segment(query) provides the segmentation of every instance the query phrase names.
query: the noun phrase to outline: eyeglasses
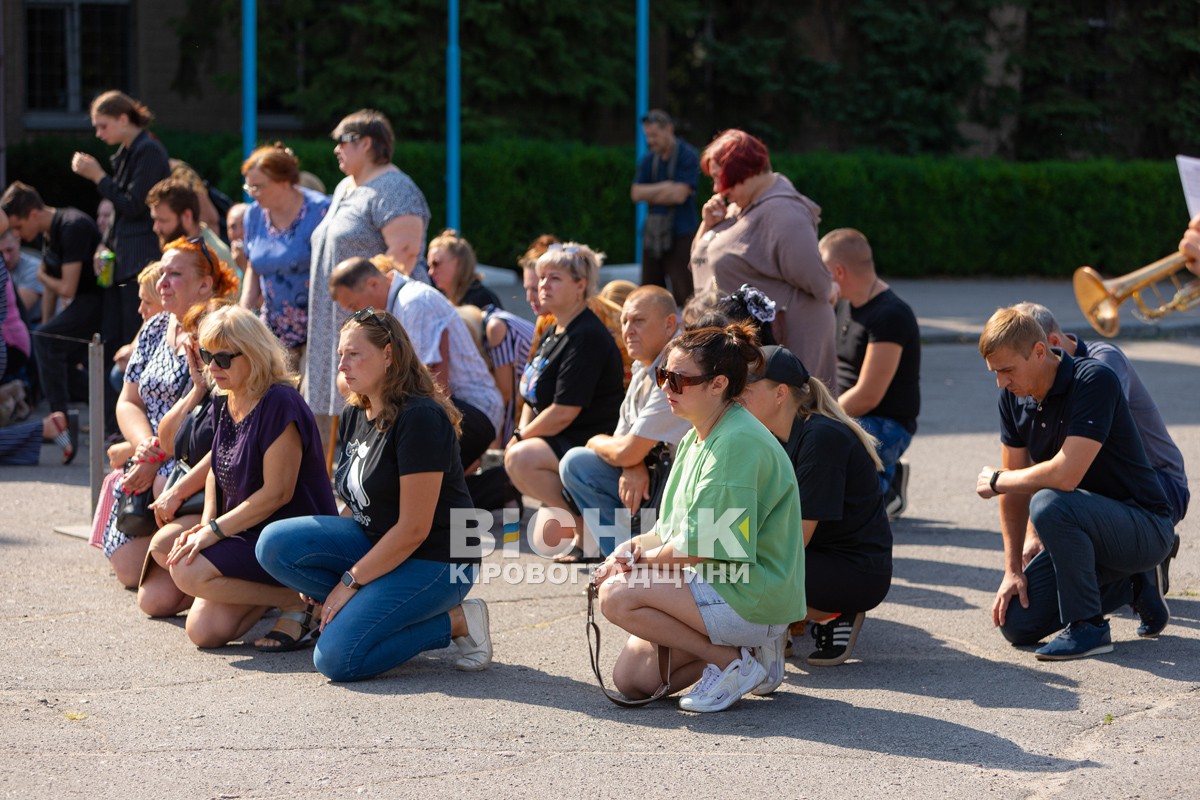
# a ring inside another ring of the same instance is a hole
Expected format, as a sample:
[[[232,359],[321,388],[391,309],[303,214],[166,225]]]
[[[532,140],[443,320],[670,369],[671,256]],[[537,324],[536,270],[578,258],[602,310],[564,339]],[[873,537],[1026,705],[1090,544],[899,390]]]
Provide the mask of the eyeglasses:
[[[671,125],[672,121],[670,117],[664,113],[655,111],[648,113],[641,118],[641,122],[644,124]]]
[[[202,256],[210,267],[214,272],[217,268],[218,261],[209,249],[203,236],[201,235],[187,240],[188,244],[198,245],[201,251]]]
[[[363,308],[351,315],[350,321],[362,324],[368,322],[372,322],[387,331],[388,329],[378,312],[371,306]]]
[[[341,144],[350,144],[362,138],[362,134],[350,132],[352,133],[344,133],[337,136],[333,137],[334,141]]]
[[[244,354],[240,352],[224,352],[212,353],[203,348],[199,348],[199,356],[204,365],[209,365],[215,362],[218,367],[223,370],[227,370],[231,367],[233,359]]]
[[[654,371],[657,382],[660,387],[665,382],[670,390],[676,394],[681,394],[686,386],[703,384],[716,376],[712,373],[694,376],[685,375],[659,367]]]
[[[257,197],[264,187],[261,186],[256,186],[245,182],[242,187],[246,194]]]
[[[570,255],[580,252],[581,247],[577,245],[564,245],[560,243],[555,243],[547,246],[547,252],[560,251]]]

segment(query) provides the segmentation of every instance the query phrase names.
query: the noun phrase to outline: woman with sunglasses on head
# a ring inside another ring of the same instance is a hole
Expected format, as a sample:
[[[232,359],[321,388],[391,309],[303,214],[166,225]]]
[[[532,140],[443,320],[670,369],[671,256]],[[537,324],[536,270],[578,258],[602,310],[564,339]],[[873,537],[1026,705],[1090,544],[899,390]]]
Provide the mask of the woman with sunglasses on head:
[[[335,681],[356,681],[386,672],[423,651],[446,647],[453,641],[459,648],[456,668],[470,672],[488,667],[492,654],[487,607],[481,599],[463,600],[471,588],[479,560],[478,554],[454,552],[451,534],[451,509],[471,507],[457,445],[460,412],[434,382],[431,372],[419,359],[397,318],[369,307],[352,314],[339,339],[339,372],[349,393],[340,421],[335,485],[346,506],[343,516],[314,516],[281,521],[268,526],[258,544],[257,557],[270,573],[320,607],[321,631],[313,662],[320,673]]]
[[[323,436],[328,436],[329,424],[322,417],[337,416],[344,402],[337,389],[336,352],[341,327],[346,316],[328,295],[329,278],[336,266],[349,258],[387,254],[406,276],[429,283],[425,260],[425,236],[430,214],[426,199],[413,180],[392,163],[395,136],[389,121],[381,112],[364,108],[342,119],[332,132],[339,169],[346,175],[334,191],[328,213],[312,234],[312,251],[304,395],[320,422]]]
[[[317,626],[309,606],[293,591],[281,585],[264,570],[253,554],[264,525],[277,520],[315,514],[337,514],[313,416],[294,386],[296,378],[286,365],[287,352],[257,315],[234,305],[214,311],[199,324],[197,350],[218,394],[213,403],[214,431],[202,520],[179,535],[165,561],[173,581],[183,593],[195,597],[185,625],[190,640],[200,647],[220,647],[243,636],[273,606],[282,611],[274,629],[254,644],[261,651],[288,651],[310,644]]]
[[[329,210],[330,200],[323,194],[301,187],[299,161],[290,149],[278,141],[274,145],[257,148],[243,163],[244,191],[254,199],[242,215],[243,239],[247,260],[244,291],[240,303],[244,308],[257,309],[270,329],[289,350],[293,369],[301,368],[308,329],[309,280],[312,258],[311,236]]]
[[[802,361],[784,347],[763,347],[764,367],[754,371],[739,400],[782,444],[794,467],[803,515],[803,543],[805,548],[807,615],[795,621],[806,621],[816,641],[816,650],[806,658],[814,666],[836,666],[850,657],[866,613],[880,604],[889,591],[892,572],[892,535],[878,475],[882,468],[873,438],[843,411],[821,380],[811,376]],[[792,627],[803,632],[804,623]]]
[[[584,446],[593,435],[614,431],[624,395],[623,368],[620,354],[609,331],[587,305],[595,294],[602,255],[579,243],[552,244],[537,262],[539,302],[542,314],[554,314],[554,324],[547,327],[521,377],[519,390],[525,405],[505,451],[505,467],[515,488],[551,507],[560,507],[564,503],[558,462],[571,447]],[[565,557],[572,561],[583,560],[583,553],[572,552]],[[547,545],[554,546],[559,540],[559,536],[544,536]]]
[[[762,359],[751,326],[737,323],[687,332],[665,346],[665,364],[656,373],[674,413],[694,426],[682,439],[664,494],[656,528],[618,546],[596,572],[603,615],[631,634],[614,668],[613,680],[619,690],[631,699],[650,697],[660,684],[657,645],[671,649],[670,687],[675,690],[700,681],[678,704],[686,711],[722,711],[749,691],[761,696],[773,692],[783,679],[783,649],[789,623],[805,614],[805,567],[799,500],[793,468],[771,434],[736,400],[745,387],[749,366],[760,367]]]
[[[160,491],[173,464],[161,445],[157,433],[162,416],[192,387],[187,355],[188,333],[182,328],[182,319],[193,306],[205,304],[211,297],[235,297],[239,283],[227,264],[214,258],[202,239],[193,241],[178,239],[167,244],[160,265],[157,288],[164,311],[146,321],[136,339],[136,348],[127,365],[123,385],[116,407],[117,421],[125,443],[117,445],[132,460],[115,492],[139,493]],[[130,538],[116,528],[117,507],[115,503],[104,530],[102,548],[122,585],[133,588],[138,585],[151,537]]]

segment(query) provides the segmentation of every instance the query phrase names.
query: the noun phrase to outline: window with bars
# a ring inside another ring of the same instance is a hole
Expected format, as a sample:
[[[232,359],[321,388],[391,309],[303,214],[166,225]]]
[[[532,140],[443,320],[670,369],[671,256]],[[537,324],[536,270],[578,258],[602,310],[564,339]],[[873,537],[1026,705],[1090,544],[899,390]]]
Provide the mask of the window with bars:
[[[30,112],[85,113],[92,98],[106,90],[114,88],[132,92],[132,17],[129,0],[110,0],[103,2],[88,0],[27,0],[25,5],[26,55],[25,107]]]

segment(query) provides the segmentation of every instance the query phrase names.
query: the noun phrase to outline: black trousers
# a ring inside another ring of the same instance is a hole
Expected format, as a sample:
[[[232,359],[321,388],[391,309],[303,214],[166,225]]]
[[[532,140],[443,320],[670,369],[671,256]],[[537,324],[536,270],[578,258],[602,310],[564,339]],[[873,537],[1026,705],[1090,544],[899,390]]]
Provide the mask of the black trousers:
[[[693,278],[689,266],[692,236],[676,236],[670,250],[660,258],[652,258],[643,254],[642,269],[642,284],[663,286],[670,289],[677,305],[682,307],[693,292]]]
[[[70,396],[70,377],[77,364],[87,362],[87,342],[101,330],[102,305],[97,295],[82,295],[75,298],[68,306],[39,328],[32,334],[42,391],[50,406],[51,412],[59,411],[66,412]]]
[[[484,454],[496,436],[496,432],[490,420],[482,411],[457,397],[451,397],[451,400],[463,415],[461,422],[460,455],[464,471]]]

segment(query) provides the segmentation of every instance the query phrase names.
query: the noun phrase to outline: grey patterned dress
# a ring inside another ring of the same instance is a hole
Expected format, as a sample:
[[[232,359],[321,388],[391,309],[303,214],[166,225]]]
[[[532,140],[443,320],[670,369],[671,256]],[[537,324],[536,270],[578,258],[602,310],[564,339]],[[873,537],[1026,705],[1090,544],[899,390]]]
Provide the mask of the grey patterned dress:
[[[413,275],[428,282],[424,244],[431,212],[424,196],[410,176],[397,169],[387,171],[357,188],[349,177],[340,182],[333,195],[330,209],[313,234],[304,396],[313,413],[337,416],[345,403],[336,388],[337,365],[336,350],[340,328],[348,315],[330,299],[328,287],[329,276],[339,262],[356,256],[369,257],[386,252],[387,246],[380,230],[395,218],[406,215],[418,216],[423,222],[420,253]]]

